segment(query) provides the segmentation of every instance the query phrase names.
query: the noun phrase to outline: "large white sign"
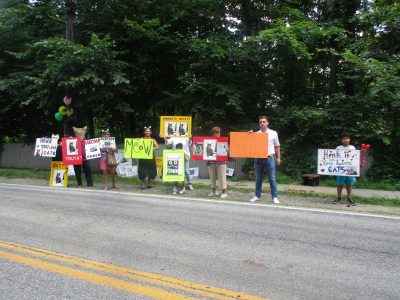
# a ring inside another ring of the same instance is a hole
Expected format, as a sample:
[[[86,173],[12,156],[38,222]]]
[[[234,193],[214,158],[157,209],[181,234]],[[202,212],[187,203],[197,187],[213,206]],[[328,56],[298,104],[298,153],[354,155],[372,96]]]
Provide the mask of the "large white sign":
[[[55,157],[56,155],[57,145],[59,137],[58,135],[53,135],[52,138],[42,137],[44,138],[37,138],[35,147],[34,156],[51,157]]]
[[[92,139],[86,140],[84,141],[86,158],[88,160],[92,159],[99,158],[101,157],[100,146],[100,138],[94,138],[96,139]]]
[[[322,175],[341,176],[360,176],[360,150],[350,150],[328,149],[318,149],[318,174]]]
[[[115,137],[101,137],[100,140],[100,148],[116,148],[116,146]]]

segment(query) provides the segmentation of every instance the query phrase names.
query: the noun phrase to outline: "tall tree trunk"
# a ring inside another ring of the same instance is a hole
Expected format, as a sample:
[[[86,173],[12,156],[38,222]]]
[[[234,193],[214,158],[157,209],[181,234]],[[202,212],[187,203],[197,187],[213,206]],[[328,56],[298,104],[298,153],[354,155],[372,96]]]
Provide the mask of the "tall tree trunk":
[[[76,0],[68,0],[65,2],[66,10],[66,39],[72,42],[75,42],[75,30],[76,10]]]

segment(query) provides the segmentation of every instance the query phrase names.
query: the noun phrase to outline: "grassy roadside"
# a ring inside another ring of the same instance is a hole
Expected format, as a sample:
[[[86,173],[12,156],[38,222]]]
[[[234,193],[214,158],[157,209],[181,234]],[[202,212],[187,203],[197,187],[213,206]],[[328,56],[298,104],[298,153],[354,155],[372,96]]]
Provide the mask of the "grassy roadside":
[[[31,169],[4,169],[0,168],[0,177],[21,179],[23,178],[36,179],[45,181],[49,181],[50,172],[45,170]],[[312,192],[286,191],[281,191],[280,195],[291,198],[314,199],[318,199],[327,204],[333,199],[332,195],[323,194]],[[400,199],[376,198],[370,198],[358,196],[353,197],[357,203],[362,204],[391,207],[400,207]],[[136,177],[132,178],[125,178],[117,177],[117,184],[122,185],[139,185],[139,181]],[[231,192],[247,194],[255,192],[253,189],[231,186],[230,189]],[[103,178],[101,173],[93,173],[93,178],[95,185],[103,185]],[[210,188],[208,184],[196,183],[194,185],[196,189],[207,190]],[[173,185],[170,183],[163,183],[155,181],[153,184],[161,187],[168,187]]]

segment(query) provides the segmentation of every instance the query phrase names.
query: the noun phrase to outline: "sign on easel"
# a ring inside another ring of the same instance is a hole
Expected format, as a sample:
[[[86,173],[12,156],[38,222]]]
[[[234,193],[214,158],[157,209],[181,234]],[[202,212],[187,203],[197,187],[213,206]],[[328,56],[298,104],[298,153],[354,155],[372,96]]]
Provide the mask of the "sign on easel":
[[[67,187],[68,181],[68,166],[66,165],[61,161],[52,161],[50,176],[49,186],[52,187]]]

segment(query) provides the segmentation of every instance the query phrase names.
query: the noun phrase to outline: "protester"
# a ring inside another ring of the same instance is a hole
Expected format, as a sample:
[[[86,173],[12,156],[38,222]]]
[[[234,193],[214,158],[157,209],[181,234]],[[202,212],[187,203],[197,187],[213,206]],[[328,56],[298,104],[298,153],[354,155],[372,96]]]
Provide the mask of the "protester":
[[[217,190],[217,186],[216,182],[218,177],[218,182],[222,191],[220,198],[227,198],[227,184],[226,177],[227,161],[225,160],[223,161],[209,161],[207,162],[209,174],[211,182],[211,187],[212,191],[207,195],[211,197],[214,196],[219,196],[219,192]],[[213,127],[211,130],[211,135],[214,137],[220,137],[221,131],[221,127]]]
[[[116,185],[115,179],[116,175],[116,170],[117,162],[115,154],[117,150],[116,147],[105,147],[100,149],[101,154],[100,163],[100,169],[102,170],[103,174],[104,186],[104,190],[108,190],[108,173],[109,171],[111,178],[112,182],[112,186],[115,190],[120,188]],[[102,131],[102,137],[105,138],[109,138],[110,134],[109,129],[105,129],[103,130]]]
[[[352,186],[354,185],[355,181],[355,176],[337,176],[336,184],[337,186],[337,198],[331,203],[336,204],[341,202],[341,198],[343,187],[346,183],[347,201],[348,206],[355,206],[356,204],[352,199]],[[348,134],[344,133],[341,140],[342,144],[336,147],[336,149],[341,150],[356,150],[354,146],[349,144],[351,140]]]
[[[140,181],[141,179],[141,184],[140,188],[143,189],[152,187],[151,182],[151,180],[154,180],[157,175],[156,161],[155,156],[153,151],[153,158],[151,159],[139,159],[138,166],[138,174]],[[160,148],[156,140],[151,136],[152,132],[151,130],[151,126],[147,126],[149,127],[144,127],[144,139],[151,139],[153,142],[153,150]],[[146,184],[146,177],[147,179],[147,187]]]
[[[189,145],[191,144],[191,140],[188,138],[176,137],[172,137],[165,140],[166,145],[171,145],[173,150],[174,149],[183,149],[185,154],[184,157],[184,167],[185,177],[187,182],[187,186],[189,190],[193,190],[195,188],[193,188],[191,179],[189,162],[190,160],[190,152]],[[176,194],[178,190],[178,183],[176,183],[173,188],[173,194]],[[183,182],[183,186],[179,192],[180,194],[184,194],[186,190],[184,183]]]
[[[88,187],[92,187],[93,185],[93,181],[90,163],[89,162],[86,158],[85,146],[84,141],[87,128],[87,126],[86,126],[82,128],[73,127],[73,129],[75,136],[80,138],[81,139],[82,151],[82,165],[74,165],[74,170],[77,181],[78,187],[82,187],[82,176],[81,178],[82,168],[83,168],[85,175],[86,182]]]
[[[276,178],[276,166],[279,166],[281,162],[280,145],[277,132],[268,128],[269,122],[267,116],[259,116],[259,124],[260,130],[256,132],[261,134],[268,133],[268,158],[256,158],[254,162],[254,167],[256,179],[256,187],[255,194],[250,201],[253,202],[259,201],[261,197],[262,187],[262,183],[264,172],[266,169],[270,185],[272,200],[274,204],[279,204],[277,187]]]

